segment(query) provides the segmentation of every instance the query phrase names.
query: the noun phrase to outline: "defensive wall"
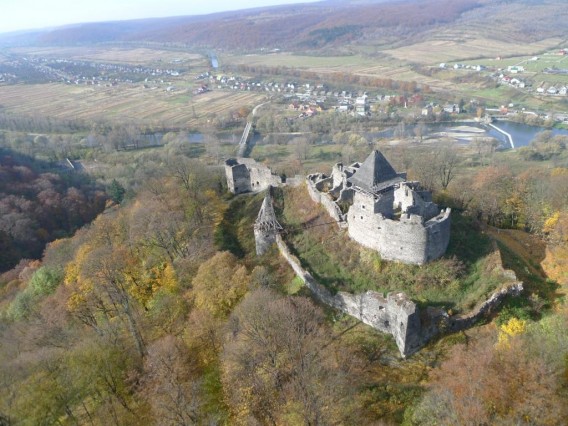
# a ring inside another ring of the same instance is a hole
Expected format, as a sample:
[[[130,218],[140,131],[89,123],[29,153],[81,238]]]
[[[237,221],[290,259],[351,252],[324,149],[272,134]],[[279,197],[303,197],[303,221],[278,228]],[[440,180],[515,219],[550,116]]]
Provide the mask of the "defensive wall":
[[[389,293],[386,298],[377,292],[371,291],[356,295],[344,292],[333,294],[326,288],[317,282],[309,272],[303,269],[299,261],[289,250],[279,234],[275,239],[280,252],[298,276],[311,291],[318,300],[345,313],[382,332],[393,336],[402,356],[407,356],[417,351],[422,345],[421,321],[418,309],[414,302],[408,299],[404,293]]]
[[[296,274],[311,291],[316,299],[353,317],[383,333],[392,334],[401,356],[405,357],[414,353],[435,337],[448,332],[457,332],[471,327],[478,321],[494,313],[505,297],[509,295],[517,296],[523,291],[523,283],[516,281],[495,292],[485,301],[480,304],[470,313],[460,316],[449,316],[443,309],[430,307],[420,311],[416,304],[401,292],[388,293],[386,297],[379,293],[371,291],[359,294],[352,294],[345,292],[340,292],[333,294],[325,287],[317,282],[310,273],[302,267],[298,258],[292,254],[279,234],[275,238],[280,253],[286,260]],[[516,280],[515,274],[511,271],[503,271],[503,273]]]
[[[392,204],[392,197],[388,194],[377,199],[374,195],[361,192],[355,192],[354,201],[348,212],[348,232],[350,237],[364,246],[378,251],[383,259],[401,261],[406,263],[423,264],[440,257],[445,253],[449,241],[450,231],[450,209],[444,209],[437,215],[426,221],[424,216],[405,212],[401,214],[396,220],[386,217],[381,211],[386,211],[379,203]]]

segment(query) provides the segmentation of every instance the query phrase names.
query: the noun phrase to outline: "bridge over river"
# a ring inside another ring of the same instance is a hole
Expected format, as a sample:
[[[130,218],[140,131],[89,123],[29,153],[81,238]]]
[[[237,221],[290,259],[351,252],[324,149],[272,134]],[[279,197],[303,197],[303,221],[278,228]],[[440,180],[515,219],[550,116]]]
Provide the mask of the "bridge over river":
[[[254,126],[254,118],[259,108],[266,104],[268,104],[270,101],[259,104],[252,109],[252,116],[251,120],[247,122],[238,146],[237,154],[237,158],[241,158],[246,156],[250,153],[246,150],[251,146],[249,145],[250,139],[250,133]]]

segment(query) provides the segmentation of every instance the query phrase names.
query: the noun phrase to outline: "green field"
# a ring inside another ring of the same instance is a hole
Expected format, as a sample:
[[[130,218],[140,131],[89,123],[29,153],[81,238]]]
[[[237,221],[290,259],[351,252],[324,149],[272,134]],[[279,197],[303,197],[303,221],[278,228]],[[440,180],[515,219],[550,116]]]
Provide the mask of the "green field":
[[[278,54],[250,54],[243,56],[223,56],[219,58],[222,63],[227,64],[243,64],[254,65],[277,66],[285,66],[295,68],[315,68],[338,69],[343,70],[377,65],[375,61],[358,55],[346,56],[309,56],[297,55],[286,53],[280,53]]]

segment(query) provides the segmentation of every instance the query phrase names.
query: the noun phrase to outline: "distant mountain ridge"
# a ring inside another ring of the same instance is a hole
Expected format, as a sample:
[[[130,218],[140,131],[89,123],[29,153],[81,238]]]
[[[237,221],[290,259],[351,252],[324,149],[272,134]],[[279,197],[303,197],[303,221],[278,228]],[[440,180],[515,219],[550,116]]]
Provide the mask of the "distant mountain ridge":
[[[145,42],[170,43],[205,48],[248,50],[262,48],[297,50],[311,50],[348,44],[359,40],[370,42],[383,39],[394,40],[409,40],[443,25],[458,25],[460,21],[468,22],[467,16],[486,22],[491,28],[491,20],[501,23],[508,16],[509,21],[523,21],[518,25],[502,26],[516,38],[544,38],[562,35],[562,24],[567,16],[558,9],[564,3],[560,0],[330,0],[313,3],[266,7],[246,10],[205,15],[80,24],[43,31],[0,36],[0,44],[32,44],[65,45],[88,44],[111,42]],[[550,15],[550,22],[534,23],[526,11],[537,7],[546,15]],[[498,36],[499,27],[494,25],[494,29]],[[523,33],[521,24],[529,30]]]

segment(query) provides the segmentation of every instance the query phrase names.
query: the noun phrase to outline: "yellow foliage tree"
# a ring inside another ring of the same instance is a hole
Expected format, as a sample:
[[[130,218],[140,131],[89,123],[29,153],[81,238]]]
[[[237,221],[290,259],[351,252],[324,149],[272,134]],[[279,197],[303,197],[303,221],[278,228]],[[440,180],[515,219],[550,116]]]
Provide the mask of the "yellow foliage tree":
[[[196,275],[192,281],[193,290],[191,294],[196,306],[206,310],[216,317],[226,316],[244,295],[247,291],[249,279],[246,268],[238,264],[236,257],[228,252],[219,252],[209,260],[200,266]]]
[[[173,292],[177,289],[178,285],[177,278],[173,267],[169,262],[165,262],[150,268],[141,267],[133,268],[126,273],[126,278],[130,285],[129,290],[133,297],[145,307],[151,302],[156,293],[160,291]]]
[[[504,349],[510,347],[509,339],[512,337],[525,333],[526,329],[526,321],[513,317],[506,323],[501,326],[498,338],[498,342],[497,347]]]
[[[553,177],[568,177],[568,168],[562,168],[558,167],[553,169],[552,168],[551,175]]]
[[[93,289],[93,285],[91,280],[81,276],[81,268],[92,248],[89,244],[84,244],[78,249],[73,261],[66,266],[65,271],[64,284],[73,290],[67,302],[67,306],[70,312],[73,312],[80,308],[87,300],[87,296]]]
[[[558,222],[560,218],[560,212],[556,210],[550,217],[545,220],[543,227],[543,232],[547,234],[551,233],[554,229]]]

